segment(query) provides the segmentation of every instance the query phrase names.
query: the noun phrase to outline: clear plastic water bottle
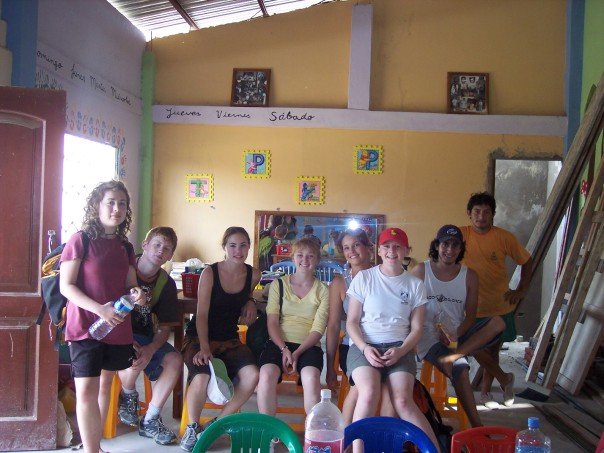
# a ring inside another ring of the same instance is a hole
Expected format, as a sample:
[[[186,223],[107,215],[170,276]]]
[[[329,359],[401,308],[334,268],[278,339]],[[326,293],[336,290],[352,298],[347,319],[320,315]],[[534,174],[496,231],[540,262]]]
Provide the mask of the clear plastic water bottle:
[[[540,431],[539,426],[539,417],[528,417],[528,429],[519,432],[516,437],[515,449],[515,453],[550,453],[551,449],[551,440]]]
[[[111,331],[114,328],[100,317],[95,323],[93,323],[89,329],[89,333],[92,338],[96,340],[100,340],[107,336]],[[127,295],[122,296],[115,302],[114,307],[115,313],[123,319],[133,309],[134,305],[131,296]]]
[[[327,389],[321,389],[321,401],[313,407],[306,418],[305,429],[304,453],[343,453],[343,448],[344,432],[345,424],[341,413],[337,406],[331,402],[331,390]]]

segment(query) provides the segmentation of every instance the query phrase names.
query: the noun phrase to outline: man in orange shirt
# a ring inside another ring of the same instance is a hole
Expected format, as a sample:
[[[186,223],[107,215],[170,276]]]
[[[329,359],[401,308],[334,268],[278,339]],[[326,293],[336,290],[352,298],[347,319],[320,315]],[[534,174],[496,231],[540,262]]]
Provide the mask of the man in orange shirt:
[[[498,379],[503,391],[503,402],[506,407],[514,404],[514,373],[505,373],[499,365],[499,352],[502,342],[514,340],[516,335],[514,320],[514,308],[526,294],[529,287],[532,268],[532,259],[529,253],[519,242],[513,234],[508,231],[493,225],[496,206],[494,197],[486,192],[472,194],[468,202],[467,211],[471,225],[460,228],[466,241],[466,254],[463,263],[478,274],[479,284],[477,319],[501,316],[506,324],[506,329],[502,334],[500,342],[488,349],[475,354],[476,359],[484,368],[482,377],[480,401],[488,408],[495,408],[499,406],[490,393],[493,378]],[[505,262],[506,257],[510,257],[515,263],[521,266],[521,277],[517,288],[512,290],[508,285],[509,279],[506,271]]]

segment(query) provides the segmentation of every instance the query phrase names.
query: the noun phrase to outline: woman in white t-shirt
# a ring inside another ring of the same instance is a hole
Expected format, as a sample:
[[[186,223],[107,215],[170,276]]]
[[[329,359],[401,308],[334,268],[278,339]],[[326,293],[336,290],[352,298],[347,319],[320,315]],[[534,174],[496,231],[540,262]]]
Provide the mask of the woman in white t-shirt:
[[[434,444],[439,445],[427,420],[412,399],[416,370],[415,347],[421,337],[427,300],[424,282],[404,271],[403,260],[409,255],[409,245],[406,233],[398,228],[388,228],[381,233],[378,239],[378,253],[383,263],[368,270],[360,271],[351,283],[347,293],[350,299],[346,327],[351,340],[347,361],[348,370],[357,384],[358,398],[353,417],[354,421],[374,415],[380,398],[381,381],[385,380],[389,387],[393,405],[399,417],[416,425],[428,435]]]

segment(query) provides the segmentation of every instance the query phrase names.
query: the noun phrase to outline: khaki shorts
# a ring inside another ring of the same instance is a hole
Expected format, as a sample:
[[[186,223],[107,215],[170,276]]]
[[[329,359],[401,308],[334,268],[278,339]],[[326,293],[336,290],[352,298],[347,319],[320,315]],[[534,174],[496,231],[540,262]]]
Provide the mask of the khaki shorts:
[[[399,360],[393,365],[381,368],[375,368],[370,364],[360,349],[355,345],[350,345],[350,346],[347,358],[347,368],[349,377],[352,377],[354,370],[357,368],[365,366],[371,367],[379,371],[383,380],[391,374],[398,372],[406,372],[415,376],[417,370],[417,366],[415,358],[415,352],[411,351],[399,358]],[[397,347],[401,346],[403,341],[389,343],[371,344],[368,345],[376,348],[382,354],[392,347]]]

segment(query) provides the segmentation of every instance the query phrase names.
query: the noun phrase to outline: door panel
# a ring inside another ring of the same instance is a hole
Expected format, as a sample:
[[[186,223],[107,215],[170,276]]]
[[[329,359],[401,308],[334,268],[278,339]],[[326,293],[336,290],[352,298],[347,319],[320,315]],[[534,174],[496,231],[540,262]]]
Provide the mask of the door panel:
[[[48,314],[41,327],[35,324],[41,302],[40,285],[41,257],[46,253],[45,240],[47,229],[60,230],[60,209],[62,178],[62,154],[65,125],[65,92],[56,91],[0,87],[0,217],[0,374],[3,383],[0,395],[0,450],[34,450],[53,449],[56,445],[56,422],[58,357],[49,334]]]

